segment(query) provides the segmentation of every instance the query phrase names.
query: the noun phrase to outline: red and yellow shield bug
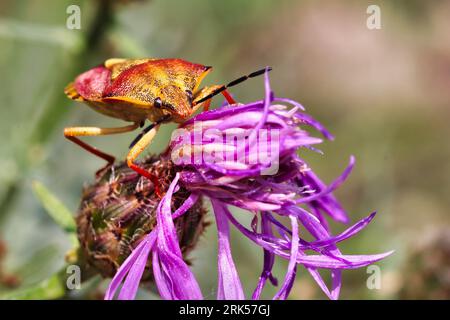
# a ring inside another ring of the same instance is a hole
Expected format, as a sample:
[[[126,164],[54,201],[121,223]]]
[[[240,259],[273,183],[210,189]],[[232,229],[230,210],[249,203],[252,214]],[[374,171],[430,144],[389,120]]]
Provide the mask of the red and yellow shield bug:
[[[227,89],[248,79],[262,74],[269,69],[265,68],[239,78],[225,85],[215,85],[207,87],[199,88],[201,82],[207,74],[211,71],[211,67],[193,63],[179,59],[155,59],[151,58],[137,59],[119,59],[115,58],[106,60],[104,64],[84,72],[65,88],[65,93],[70,99],[83,102],[102,114],[127,121],[133,123],[127,126],[111,128],[87,127],[70,127],[64,129],[64,136],[89,152],[107,161],[109,166],[115,161],[114,157],[95,148],[80,140],[77,136],[93,136],[115,134],[128,132],[143,126],[147,119],[153,122],[141,132],[131,144],[126,160],[129,167],[152,181],[155,187],[155,192],[160,196],[158,181],[152,174],[134,163],[139,154],[151,143],[161,123],[173,122],[182,123],[195,113],[202,106],[207,110],[213,97],[221,92],[230,104],[235,104]]]

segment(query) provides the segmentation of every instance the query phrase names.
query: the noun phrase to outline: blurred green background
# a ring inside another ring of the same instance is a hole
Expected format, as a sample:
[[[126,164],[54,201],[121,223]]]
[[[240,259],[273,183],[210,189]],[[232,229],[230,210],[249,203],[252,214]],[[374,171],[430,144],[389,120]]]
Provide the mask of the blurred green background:
[[[377,264],[381,268],[382,284],[380,290],[369,290],[366,285],[368,274],[365,269],[345,271],[341,298],[347,299],[450,298],[450,152],[449,141],[450,133],[450,1],[357,1],[229,0],[225,1],[183,0],[122,1],[2,0],[0,4],[0,238],[5,250],[1,250],[0,297],[44,280],[64,266],[64,255],[71,245],[67,236],[46,213],[30,188],[33,180],[41,181],[75,214],[83,184],[93,180],[93,175],[104,163],[63,138],[64,126],[83,125],[116,126],[120,121],[101,116],[83,105],[68,100],[63,93],[63,87],[78,74],[110,57],[177,57],[215,67],[204,84],[223,83],[267,65],[272,66],[271,81],[275,94],[298,100],[336,136],[336,141],[323,144],[324,157],[313,153],[303,155],[325,181],[330,182],[345,166],[351,153],[357,157],[357,165],[349,180],[337,193],[354,222],[374,210],[379,211],[376,219],[358,236],[342,244],[342,252],[350,254],[376,253],[394,249],[396,254]],[[193,254],[194,268],[207,298],[214,298],[216,279],[216,236],[214,227],[210,227]],[[261,252],[237,233],[233,233],[233,254],[248,295],[253,290],[261,268]],[[123,159],[136,133],[85,139]],[[306,271],[301,267],[290,299],[325,298]],[[262,79],[253,79],[231,90],[240,102],[261,99],[263,91]],[[379,31],[366,28],[367,7],[372,4],[380,5],[382,27]],[[66,29],[67,8],[72,3],[81,7],[81,30]],[[166,125],[152,147],[152,151],[159,152],[167,142],[173,126]],[[98,288],[72,297],[100,297],[107,281]],[[276,264],[276,273],[281,279],[287,263]],[[153,294],[142,291],[139,298],[156,298]],[[276,291],[269,286],[263,296],[268,298]],[[346,226],[334,225],[335,232],[344,230]]]

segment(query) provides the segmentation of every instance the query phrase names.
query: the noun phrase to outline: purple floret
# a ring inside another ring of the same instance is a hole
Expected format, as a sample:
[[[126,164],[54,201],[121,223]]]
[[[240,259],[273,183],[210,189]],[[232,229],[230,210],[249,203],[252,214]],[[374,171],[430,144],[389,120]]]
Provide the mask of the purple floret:
[[[194,275],[183,260],[172,220],[182,215],[201,197],[209,199],[212,203],[218,234],[218,274],[217,299],[246,299],[233,258],[230,243],[230,224],[264,251],[264,259],[260,277],[252,296],[247,298],[259,299],[267,282],[280,287],[274,299],[286,299],[292,289],[299,266],[303,266],[330,299],[338,299],[341,286],[341,270],[363,267],[386,257],[393,252],[371,255],[345,255],[336,247],[339,243],[357,234],[374,218],[375,212],[337,235],[331,234],[325,215],[337,222],[349,224],[350,219],[332,192],[346,180],[356,162],[352,155],[348,166],[336,180],[327,186],[299,155],[323,141],[310,135],[304,128],[309,127],[318,131],[327,139],[334,138],[321,124],[305,113],[302,105],[289,99],[275,97],[270,89],[268,72],[265,76],[265,99],[247,104],[226,105],[208,112],[203,112],[185,123],[174,135],[169,147],[169,153],[177,168],[177,175],[158,207],[156,228],[139,244],[120,268],[110,284],[105,299],[112,299],[121,282],[126,279],[119,294],[119,299],[134,299],[147,259],[151,259],[156,284],[163,299],[203,299],[202,293]],[[172,196],[180,185],[190,191],[191,195],[180,208],[171,213],[170,205]],[[289,261],[284,278],[280,282],[271,274],[276,257]],[[229,208],[236,207],[246,210],[254,218],[249,228],[241,224]],[[264,150],[265,161],[249,161],[261,155],[261,132],[265,132],[270,149],[275,144],[276,152]],[[245,144],[231,143],[223,138],[230,132],[239,137],[245,136]],[[329,269],[331,274],[331,288],[327,286],[318,269]],[[306,241],[303,236],[306,232],[313,237],[314,241]],[[232,157],[224,160],[224,153]]]

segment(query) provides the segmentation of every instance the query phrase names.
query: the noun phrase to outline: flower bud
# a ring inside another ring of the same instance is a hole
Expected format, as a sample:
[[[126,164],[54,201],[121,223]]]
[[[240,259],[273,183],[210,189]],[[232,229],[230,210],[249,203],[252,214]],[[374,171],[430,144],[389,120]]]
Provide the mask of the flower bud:
[[[77,230],[80,243],[81,258],[104,277],[113,277],[120,265],[121,265],[144,236],[153,230],[156,224],[156,209],[160,201],[159,197],[155,194],[152,182],[128,168],[127,164],[122,162],[100,173],[93,184],[89,185],[84,188],[80,207],[77,219]],[[201,199],[185,214],[174,221],[183,255],[185,261],[188,254],[196,245],[206,225],[205,218],[206,210]],[[139,164],[158,178],[161,191],[165,192],[176,174],[171,161],[164,158],[149,157]],[[172,199],[172,208],[177,208],[187,199],[189,192],[181,186]],[[149,281],[152,277],[150,258],[147,263],[143,279]]]

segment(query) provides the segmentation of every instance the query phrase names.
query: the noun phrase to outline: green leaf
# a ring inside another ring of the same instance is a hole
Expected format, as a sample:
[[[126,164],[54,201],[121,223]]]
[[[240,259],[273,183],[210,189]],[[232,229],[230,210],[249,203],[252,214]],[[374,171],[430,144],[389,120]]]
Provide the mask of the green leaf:
[[[14,290],[7,293],[3,295],[0,295],[0,299],[17,300],[32,300],[51,299],[55,299],[63,297],[65,295],[66,291],[64,279],[58,272],[49,278],[33,286],[27,288]]]
[[[41,183],[37,181],[33,181],[32,186],[35,194],[49,215],[53,218],[55,222],[59,225],[67,232],[74,233],[76,230],[76,224],[74,219],[70,211]]]

